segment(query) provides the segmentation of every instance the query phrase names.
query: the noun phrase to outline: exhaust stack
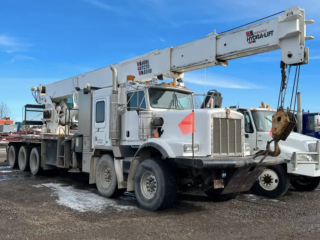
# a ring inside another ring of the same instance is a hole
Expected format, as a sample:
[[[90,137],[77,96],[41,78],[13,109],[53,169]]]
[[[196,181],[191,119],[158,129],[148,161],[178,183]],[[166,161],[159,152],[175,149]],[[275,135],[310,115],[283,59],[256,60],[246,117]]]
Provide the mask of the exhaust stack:
[[[113,65],[109,65],[113,75],[113,90],[111,98],[110,107],[110,115],[109,134],[109,135],[110,140],[111,138],[112,146],[117,146],[119,145],[120,135],[120,118],[118,112],[118,81],[117,70]]]

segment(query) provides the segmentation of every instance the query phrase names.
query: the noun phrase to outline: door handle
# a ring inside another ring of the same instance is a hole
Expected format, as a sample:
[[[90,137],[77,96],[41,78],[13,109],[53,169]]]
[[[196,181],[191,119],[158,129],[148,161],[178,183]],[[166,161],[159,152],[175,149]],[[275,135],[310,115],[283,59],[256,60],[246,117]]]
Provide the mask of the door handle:
[[[245,134],[245,138],[249,138],[249,135],[247,134]]]

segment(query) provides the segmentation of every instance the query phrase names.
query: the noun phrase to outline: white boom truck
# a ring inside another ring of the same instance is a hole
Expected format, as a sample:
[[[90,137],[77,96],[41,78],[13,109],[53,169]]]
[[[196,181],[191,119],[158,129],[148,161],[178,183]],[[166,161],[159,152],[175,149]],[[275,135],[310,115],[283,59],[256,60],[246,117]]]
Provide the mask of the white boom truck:
[[[281,60],[288,65],[308,63],[308,49],[305,45],[306,33],[306,25],[313,21],[305,21],[305,11],[296,6],[286,10],[281,16],[234,30],[220,34],[213,34],[204,38],[175,47],[158,50],[103,68],[44,86],[33,87],[32,91],[37,102],[44,108],[42,133],[38,135],[34,134],[20,135],[9,143],[8,160],[11,167],[19,166],[20,170],[31,170],[32,174],[36,175],[45,170],[60,168],[89,173],[90,184],[96,184],[101,196],[112,197],[123,191],[134,191],[138,202],[142,208],[153,211],[163,209],[172,205],[175,201],[178,189],[194,187],[202,189],[212,200],[226,200],[234,198],[236,194],[250,189],[266,165],[282,164],[282,159],[269,157],[260,163],[245,154],[249,149],[245,148],[243,114],[227,109],[213,109],[193,110],[193,92],[183,86],[183,73],[212,66],[227,66],[230,60],[278,49],[282,49]],[[174,82],[167,84],[158,84],[165,78],[172,78]]]
[[[290,186],[290,181],[292,186],[298,190],[305,191],[311,191],[317,188],[320,182],[320,142],[318,139],[301,134],[292,132],[286,141],[279,142],[281,150],[280,158],[281,156],[286,162],[280,165],[267,167],[262,173],[252,189],[257,194],[272,198],[276,198],[285,194]],[[272,125],[272,117],[275,113],[275,110],[270,110],[270,108],[241,108],[236,109],[243,114],[245,118],[244,120],[245,140],[251,147],[251,155],[266,148],[267,142],[272,139],[270,132]]]

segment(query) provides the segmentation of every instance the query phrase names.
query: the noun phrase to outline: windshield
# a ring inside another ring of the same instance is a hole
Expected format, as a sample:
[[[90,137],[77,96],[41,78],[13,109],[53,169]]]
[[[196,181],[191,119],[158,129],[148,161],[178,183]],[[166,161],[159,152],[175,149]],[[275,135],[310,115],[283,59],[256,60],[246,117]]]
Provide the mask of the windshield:
[[[152,108],[173,109],[182,110],[189,109],[193,109],[193,98],[191,93],[182,92],[178,91],[162,89],[152,88],[149,89],[149,94],[150,104]]]
[[[268,132],[271,130],[272,126],[272,116],[276,113],[272,111],[251,111],[253,118],[253,120],[258,131],[264,132]]]

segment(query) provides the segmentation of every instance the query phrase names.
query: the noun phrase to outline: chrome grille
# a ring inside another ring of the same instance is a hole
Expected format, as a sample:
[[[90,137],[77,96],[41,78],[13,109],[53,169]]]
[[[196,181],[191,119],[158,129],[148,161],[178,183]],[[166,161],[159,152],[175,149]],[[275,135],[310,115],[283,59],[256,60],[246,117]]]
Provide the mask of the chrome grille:
[[[213,136],[212,135],[213,142],[212,140],[213,145],[212,149],[214,154],[233,155],[237,155],[242,153],[242,149],[241,126],[241,119],[214,118],[213,119],[213,132],[212,130]]]

